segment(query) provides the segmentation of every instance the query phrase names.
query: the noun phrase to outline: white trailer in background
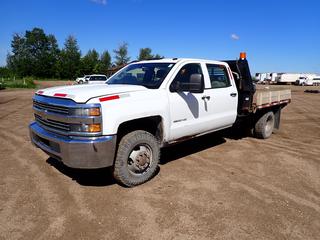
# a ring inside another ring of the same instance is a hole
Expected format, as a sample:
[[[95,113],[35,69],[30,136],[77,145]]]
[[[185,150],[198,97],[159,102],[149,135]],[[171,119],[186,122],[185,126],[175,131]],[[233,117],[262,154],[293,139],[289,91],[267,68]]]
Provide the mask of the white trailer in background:
[[[301,74],[291,73],[280,73],[282,74],[278,74],[278,76],[276,78],[276,82],[279,84],[291,84],[296,83],[296,82],[301,76]]]
[[[278,75],[278,73],[272,72],[274,73],[270,73],[267,80],[271,83],[276,83],[276,79]]]
[[[276,78],[278,74],[279,73],[272,72],[274,73],[256,73],[255,75],[255,79],[258,83],[271,84],[276,83]]]
[[[312,81],[313,81],[313,85],[320,86],[320,76],[315,76]]]
[[[267,79],[265,80],[267,80],[269,84],[273,84],[278,82],[276,80],[279,73],[272,72],[274,73],[268,73],[267,75]]]
[[[267,79],[268,73],[256,73],[255,76],[255,80],[259,83],[265,83]]]

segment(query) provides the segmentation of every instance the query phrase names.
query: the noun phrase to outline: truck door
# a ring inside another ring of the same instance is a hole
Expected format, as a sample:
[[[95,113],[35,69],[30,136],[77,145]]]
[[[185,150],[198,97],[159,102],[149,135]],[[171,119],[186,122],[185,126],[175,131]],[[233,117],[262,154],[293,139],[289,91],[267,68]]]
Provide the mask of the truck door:
[[[179,92],[175,91],[173,86],[177,84],[177,82],[188,82],[191,75],[196,73],[203,74],[204,65],[197,63],[189,63],[181,66],[170,85],[168,94],[170,110],[170,115],[171,119],[170,124],[170,133],[169,140],[173,140],[178,139],[184,137],[192,136],[210,130],[210,118],[211,118],[206,101],[208,100],[204,98],[207,94],[205,89],[203,93]],[[207,81],[205,81],[205,88],[210,87],[210,83]]]
[[[238,96],[237,89],[234,82],[231,78],[232,77],[227,69],[228,68],[224,65],[206,63],[205,66],[204,77],[208,79],[210,83],[210,87],[205,90],[207,109],[206,110],[210,116],[209,125],[211,129],[220,129],[232,126],[236,119],[237,115]]]

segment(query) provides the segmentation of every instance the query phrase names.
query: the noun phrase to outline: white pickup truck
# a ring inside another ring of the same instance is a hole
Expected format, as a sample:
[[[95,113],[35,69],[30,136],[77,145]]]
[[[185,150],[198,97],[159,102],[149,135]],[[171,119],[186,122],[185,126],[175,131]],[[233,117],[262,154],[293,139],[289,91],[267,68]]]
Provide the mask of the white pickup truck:
[[[54,158],[60,160],[66,165],[73,168],[100,168],[112,166],[113,175],[118,182],[129,187],[144,183],[153,177],[158,167],[160,148],[171,144],[208,133],[231,127],[240,122],[241,126],[253,129],[256,137],[261,138],[269,138],[275,128],[279,128],[281,109],[291,101],[291,90],[274,91],[266,90],[256,90],[251,78],[247,60],[243,54],[239,60],[225,61],[217,61],[193,59],[167,59],[132,62],[109,78],[105,85],[79,85],[56,87],[36,91],[33,100],[33,106],[35,121],[30,124],[30,135],[33,143]]]

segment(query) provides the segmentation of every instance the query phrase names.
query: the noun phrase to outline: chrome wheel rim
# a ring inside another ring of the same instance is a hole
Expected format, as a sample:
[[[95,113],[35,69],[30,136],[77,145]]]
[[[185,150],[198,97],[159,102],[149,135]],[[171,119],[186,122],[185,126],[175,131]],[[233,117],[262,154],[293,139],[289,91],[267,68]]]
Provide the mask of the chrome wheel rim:
[[[146,144],[137,144],[132,150],[129,155],[127,164],[129,170],[132,174],[139,175],[145,174],[150,168],[153,158],[152,150],[150,146]]]

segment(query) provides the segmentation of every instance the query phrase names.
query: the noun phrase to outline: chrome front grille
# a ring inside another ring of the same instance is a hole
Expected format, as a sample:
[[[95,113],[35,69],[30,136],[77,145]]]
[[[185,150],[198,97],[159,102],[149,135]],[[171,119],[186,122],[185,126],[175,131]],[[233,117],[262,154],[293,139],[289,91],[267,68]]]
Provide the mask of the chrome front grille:
[[[102,124],[102,116],[92,116],[82,115],[77,110],[81,109],[96,108],[102,105],[94,103],[92,104],[85,104],[77,103],[70,99],[65,99],[43,96],[36,94],[33,99],[33,108],[35,120],[37,124],[48,131],[63,135],[70,136],[100,136],[102,132],[87,132],[83,130],[87,126],[91,124]]]
[[[36,114],[33,115],[35,115],[35,119],[38,124],[39,122],[39,124],[49,128],[55,129],[59,131],[65,131],[67,132],[71,130],[70,124],[69,123],[65,123],[63,122],[57,121],[50,119],[46,119]]]
[[[69,113],[69,108],[67,107],[54,105],[48,104],[34,100],[33,101],[33,106],[43,111],[51,112],[53,113],[64,114],[68,115]]]

